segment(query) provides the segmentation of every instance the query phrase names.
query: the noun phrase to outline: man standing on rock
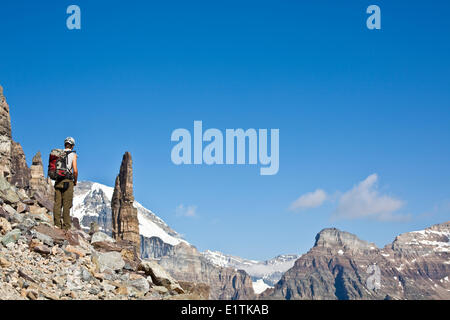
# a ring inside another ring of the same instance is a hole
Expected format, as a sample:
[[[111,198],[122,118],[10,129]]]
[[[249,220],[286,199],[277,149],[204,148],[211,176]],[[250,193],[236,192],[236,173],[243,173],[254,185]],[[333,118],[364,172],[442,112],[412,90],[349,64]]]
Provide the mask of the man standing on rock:
[[[66,157],[66,163],[68,174],[63,179],[55,181],[55,197],[53,215],[54,213],[54,225],[59,228],[63,229],[67,231],[71,228],[71,223],[70,210],[72,206],[73,198],[73,190],[77,183],[78,174],[77,163],[77,154],[73,149],[76,141],[71,137],[67,137],[64,142]],[[61,223],[61,208],[63,208],[63,223]]]

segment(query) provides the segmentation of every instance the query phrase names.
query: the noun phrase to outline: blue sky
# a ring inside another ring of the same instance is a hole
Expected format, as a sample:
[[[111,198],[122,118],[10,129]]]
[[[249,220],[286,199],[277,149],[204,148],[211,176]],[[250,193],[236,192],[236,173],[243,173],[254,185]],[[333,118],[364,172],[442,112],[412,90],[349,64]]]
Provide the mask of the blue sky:
[[[44,1],[4,0],[0,8],[1,46],[0,82],[10,105],[14,139],[23,145],[28,162],[39,149],[44,155],[44,162],[52,148],[60,146],[67,135],[76,137],[81,179],[113,185],[124,151],[131,151],[134,162],[135,197],[201,250],[210,249],[254,259],[267,259],[281,253],[304,253],[313,245],[315,234],[325,227],[338,227],[382,246],[392,241],[397,234],[450,220],[450,41],[450,4],[446,1],[172,1]],[[179,128],[193,129],[193,120],[202,120],[204,128],[280,128],[280,171],[274,176],[259,176],[259,166],[175,166],[170,159],[172,130]],[[73,3],[81,7],[82,30],[66,29],[66,8]],[[381,7],[381,30],[367,30],[365,9],[373,3]]]

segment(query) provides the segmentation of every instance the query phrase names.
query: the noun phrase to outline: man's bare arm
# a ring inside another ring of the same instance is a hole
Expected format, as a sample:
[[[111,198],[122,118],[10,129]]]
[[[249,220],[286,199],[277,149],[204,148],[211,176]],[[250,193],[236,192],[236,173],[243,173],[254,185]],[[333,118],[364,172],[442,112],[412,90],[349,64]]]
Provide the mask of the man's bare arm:
[[[77,185],[78,174],[77,163],[77,154],[75,154],[74,157],[72,165],[73,170],[74,184],[75,185]]]

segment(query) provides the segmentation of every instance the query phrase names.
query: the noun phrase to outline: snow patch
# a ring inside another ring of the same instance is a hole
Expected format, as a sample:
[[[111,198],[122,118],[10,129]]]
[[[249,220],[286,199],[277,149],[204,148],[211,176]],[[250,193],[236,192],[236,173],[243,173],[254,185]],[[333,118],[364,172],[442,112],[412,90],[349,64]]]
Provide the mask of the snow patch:
[[[398,267],[395,268],[399,271],[402,271],[403,267],[404,269],[404,264],[402,264]]]
[[[168,234],[148,218],[142,214],[138,214],[139,226],[139,230],[141,235],[148,238],[153,237],[159,237],[162,241],[166,243],[174,246],[182,242],[188,243],[181,239],[176,238]]]
[[[259,294],[263,292],[267,289],[272,287],[265,283],[262,279],[259,279],[251,284],[253,284],[253,289],[256,294]]]
[[[445,241],[427,240],[432,239],[437,237],[443,237],[447,239],[450,239],[450,232],[446,231],[440,231],[425,229],[426,230],[414,231],[410,233],[416,235],[411,241],[405,243],[409,245],[424,246],[430,246],[434,252],[450,252],[450,240]]]

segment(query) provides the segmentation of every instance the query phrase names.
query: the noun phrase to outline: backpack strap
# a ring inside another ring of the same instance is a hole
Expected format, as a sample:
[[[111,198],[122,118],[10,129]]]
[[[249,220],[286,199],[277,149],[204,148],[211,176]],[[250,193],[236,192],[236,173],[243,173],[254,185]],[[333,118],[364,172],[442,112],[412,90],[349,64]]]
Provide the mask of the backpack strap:
[[[66,168],[68,168],[68,158],[69,154],[73,151],[65,151],[65,158]]]
[[[66,155],[65,156],[66,168],[68,168],[68,156],[72,153],[76,153],[76,151],[75,150],[71,150],[69,151],[65,151]],[[73,171],[72,173],[73,167],[69,170],[67,171],[69,171],[71,175],[73,175]]]

